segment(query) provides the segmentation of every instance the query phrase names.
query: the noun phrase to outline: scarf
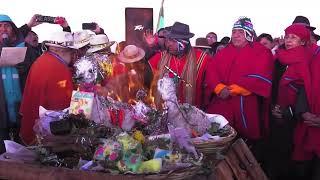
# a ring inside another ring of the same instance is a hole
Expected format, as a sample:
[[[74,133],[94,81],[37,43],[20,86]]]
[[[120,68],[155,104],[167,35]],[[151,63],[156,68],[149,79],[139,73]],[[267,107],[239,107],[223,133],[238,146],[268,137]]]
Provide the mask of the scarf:
[[[4,98],[6,102],[6,108],[7,108],[9,124],[13,124],[17,122],[17,114],[20,102],[22,97],[20,85],[19,76],[17,69],[14,67],[2,67],[0,68],[1,74],[1,78],[3,85]],[[20,43],[15,47],[24,47],[24,43]]]

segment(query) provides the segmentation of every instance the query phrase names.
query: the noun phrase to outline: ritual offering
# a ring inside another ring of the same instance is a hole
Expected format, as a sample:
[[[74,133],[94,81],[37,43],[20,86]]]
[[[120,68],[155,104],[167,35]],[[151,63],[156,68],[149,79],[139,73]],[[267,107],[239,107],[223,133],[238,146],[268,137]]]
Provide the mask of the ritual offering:
[[[92,109],[94,98],[94,93],[88,92],[77,91],[73,91],[72,94],[70,105],[69,113],[72,114],[83,114],[88,118],[92,117],[91,116]]]
[[[165,105],[168,109],[168,121],[173,127],[178,128],[182,128],[186,130],[186,133],[180,129],[179,131],[175,130],[174,134],[179,134],[177,138],[184,136],[184,141],[188,136],[188,134],[194,138],[190,139],[198,151],[208,155],[213,154],[222,153],[229,146],[232,141],[236,136],[236,131],[229,125],[227,120],[223,116],[216,114],[208,114],[195,107],[190,105],[186,103],[182,104],[178,103],[176,92],[176,86],[172,78],[171,78],[166,74],[163,78],[158,81],[158,90],[160,93]],[[186,142],[181,143],[181,140],[179,145],[186,147]],[[194,151],[189,148],[187,149],[191,150],[195,155]]]

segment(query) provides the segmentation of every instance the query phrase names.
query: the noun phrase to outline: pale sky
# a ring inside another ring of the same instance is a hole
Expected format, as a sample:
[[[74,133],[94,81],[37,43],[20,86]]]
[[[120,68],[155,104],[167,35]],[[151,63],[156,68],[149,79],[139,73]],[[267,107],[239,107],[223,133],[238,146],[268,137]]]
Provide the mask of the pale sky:
[[[318,12],[319,6],[319,0],[235,0],[165,0],[164,6],[165,22],[166,27],[172,25],[175,21],[179,21],[188,24],[191,32],[195,33],[195,37],[192,39],[192,43],[197,37],[203,37],[210,31],[217,32],[219,41],[224,36],[230,36],[231,30],[234,22],[241,16],[246,16],[250,18],[258,35],[264,32],[272,34],[274,37],[282,35],[286,27],[291,24],[296,15],[303,15],[309,18],[311,25],[318,27],[316,33],[320,33],[320,16]],[[33,14],[39,14],[53,16],[65,16],[73,32],[81,29],[82,22],[96,22],[104,29],[110,40],[121,41],[125,39],[125,7],[140,7],[153,8],[154,16],[154,26],[156,26],[161,0],[49,0],[0,0],[0,13],[9,15],[18,27],[29,21]],[[60,25],[42,24],[32,29],[38,34],[41,41],[46,39],[52,32],[61,31]]]

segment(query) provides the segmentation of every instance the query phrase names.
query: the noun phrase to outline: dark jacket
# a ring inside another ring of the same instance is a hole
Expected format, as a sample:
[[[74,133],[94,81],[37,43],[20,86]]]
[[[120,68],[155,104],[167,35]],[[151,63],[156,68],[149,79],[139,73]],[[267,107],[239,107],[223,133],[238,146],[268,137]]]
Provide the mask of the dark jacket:
[[[27,50],[26,54],[25,59],[24,61],[20,63],[15,66],[17,68],[19,75],[20,81],[20,85],[22,93],[25,85],[29,70],[30,70],[31,66],[36,59],[41,55],[38,50],[38,49],[32,47],[28,44],[26,44]]]
[[[23,91],[26,79],[30,68],[35,59],[39,57],[39,55],[30,45],[26,44],[27,50],[25,58],[23,62],[16,65],[15,66],[18,71],[20,83],[21,92],[23,95]],[[8,128],[8,118],[6,102],[4,94],[4,90],[2,78],[0,78],[0,129],[3,129]],[[14,47],[19,44],[24,42],[24,37],[30,30],[30,28],[26,25],[25,25],[20,28],[16,28],[16,27],[12,22],[14,29],[15,34],[16,32],[17,41],[11,43],[6,45],[0,45],[0,53],[3,47]],[[19,104],[17,104],[17,113],[19,109]]]

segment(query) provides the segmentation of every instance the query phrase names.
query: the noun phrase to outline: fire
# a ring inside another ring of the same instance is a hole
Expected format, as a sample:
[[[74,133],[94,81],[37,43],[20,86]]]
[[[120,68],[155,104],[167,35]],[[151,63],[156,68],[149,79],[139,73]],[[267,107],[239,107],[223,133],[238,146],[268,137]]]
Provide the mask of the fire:
[[[134,99],[129,99],[128,102],[128,104],[134,105],[138,102]]]
[[[104,93],[99,93],[106,97],[107,95],[115,100],[130,104],[136,104],[141,97],[142,99],[142,101],[146,104],[152,107],[155,107],[155,97],[153,92],[145,87],[144,82],[143,68],[140,68],[141,64],[126,64],[126,69],[128,69],[127,73],[120,74],[109,79],[108,80],[104,86]],[[137,97],[137,92],[140,90],[145,90],[146,93],[144,98],[143,96],[138,98]],[[150,89],[156,90],[156,84],[155,79],[152,83],[152,88]]]
[[[118,94],[116,94],[116,100],[122,102],[122,100]]]
[[[150,94],[149,95],[146,99],[146,104],[150,105],[153,109],[154,108],[156,107],[155,102],[155,97]]]
[[[131,70],[130,72],[129,70],[128,77],[128,88],[130,95],[131,93],[131,92],[135,90],[135,86],[139,86],[140,85],[136,83],[140,83],[139,82],[135,76],[137,76],[137,74],[135,70]]]

